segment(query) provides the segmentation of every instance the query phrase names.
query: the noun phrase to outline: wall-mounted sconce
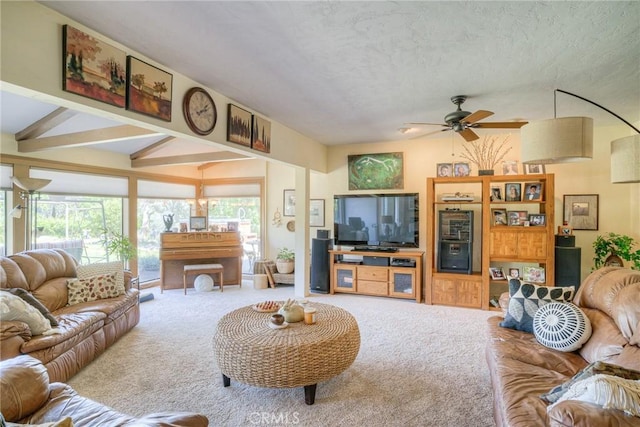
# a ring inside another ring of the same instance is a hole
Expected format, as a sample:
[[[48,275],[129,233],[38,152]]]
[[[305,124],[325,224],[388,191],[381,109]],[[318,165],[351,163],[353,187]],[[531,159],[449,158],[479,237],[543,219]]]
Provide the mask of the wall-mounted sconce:
[[[22,216],[22,211],[24,208],[22,205],[18,204],[11,210],[9,214],[12,218],[17,219],[21,218]]]

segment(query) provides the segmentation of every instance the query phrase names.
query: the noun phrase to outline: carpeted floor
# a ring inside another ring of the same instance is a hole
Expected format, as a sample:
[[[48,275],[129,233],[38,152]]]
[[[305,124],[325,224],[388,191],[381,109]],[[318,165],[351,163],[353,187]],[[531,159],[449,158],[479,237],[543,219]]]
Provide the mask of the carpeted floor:
[[[495,313],[476,310],[418,304],[414,301],[341,294],[331,295],[312,294],[308,299],[342,307],[354,315],[361,330],[361,349],[353,365],[339,376],[318,385],[315,405],[305,405],[303,389],[272,389],[252,387],[232,381],[232,386],[225,389],[212,352],[212,338],[217,321],[228,311],[267,299],[284,300],[294,296],[292,287],[254,290],[250,281],[241,288],[234,286],[225,287],[224,291],[198,292],[190,289],[186,297],[181,290],[160,291],[151,288],[155,298],[141,304],[141,321],[135,328],[68,382],[80,394],[108,405],[122,412],[139,416],[153,412],[178,410],[198,412],[207,415],[211,426],[295,425],[304,426],[416,426],[453,427],[494,426],[492,415],[492,393],[488,371],[484,358],[485,319]]]

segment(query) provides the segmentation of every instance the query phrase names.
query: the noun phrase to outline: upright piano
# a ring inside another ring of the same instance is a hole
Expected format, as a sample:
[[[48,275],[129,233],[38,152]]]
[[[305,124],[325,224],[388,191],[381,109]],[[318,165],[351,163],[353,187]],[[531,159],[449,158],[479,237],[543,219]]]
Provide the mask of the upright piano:
[[[224,265],[224,285],[241,284],[242,276],[242,261],[243,251],[239,232],[190,232],[182,233],[166,232],[161,234],[161,245],[160,249],[161,273],[160,282],[161,290],[183,288],[183,270],[185,265],[214,263]],[[187,286],[193,286],[194,277],[188,277]]]

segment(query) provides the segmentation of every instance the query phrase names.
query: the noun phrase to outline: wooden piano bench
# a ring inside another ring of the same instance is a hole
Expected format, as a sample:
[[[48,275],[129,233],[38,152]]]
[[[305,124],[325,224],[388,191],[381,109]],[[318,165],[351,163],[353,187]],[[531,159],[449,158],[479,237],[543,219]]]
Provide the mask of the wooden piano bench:
[[[218,274],[219,280],[219,284],[221,292],[223,291],[223,283],[224,267],[220,264],[195,264],[193,265],[185,265],[183,272],[183,279],[184,293],[186,296],[187,290],[187,275],[192,274],[207,274],[211,275],[213,281],[215,286],[215,279],[214,275]]]

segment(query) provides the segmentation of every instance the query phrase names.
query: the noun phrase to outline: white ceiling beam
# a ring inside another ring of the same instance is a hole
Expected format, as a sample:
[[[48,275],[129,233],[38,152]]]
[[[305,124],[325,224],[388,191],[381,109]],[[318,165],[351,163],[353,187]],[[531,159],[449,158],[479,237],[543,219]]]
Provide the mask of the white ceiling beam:
[[[49,114],[33,123],[15,134],[16,141],[20,141],[28,139],[33,139],[40,136],[78,114],[78,112],[69,109],[65,107],[60,107]]]
[[[177,164],[182,164],[210,162],[234,161],[251,159],[252,157],[226,151],[222,151],[220,152],[199,153],[193,154],[172,156],[152,158],[131,160],[131,166],[135,168],[142,167],[159,166]]]
[[[167,137],[162,139],[143,148],[129,155],[131,160],[135,160],[139,158],[143,158],[147,156],[158,149],[176,138],[172,136]]]
[[[88,131],[34,139],[29,139],[18,142],[18,151],[23,153],[47,150],[59,148],[69,148],[83,146],[94,145],[128,139],[158,135],[164,135],[161,133],[129,125],[118,126]]]

